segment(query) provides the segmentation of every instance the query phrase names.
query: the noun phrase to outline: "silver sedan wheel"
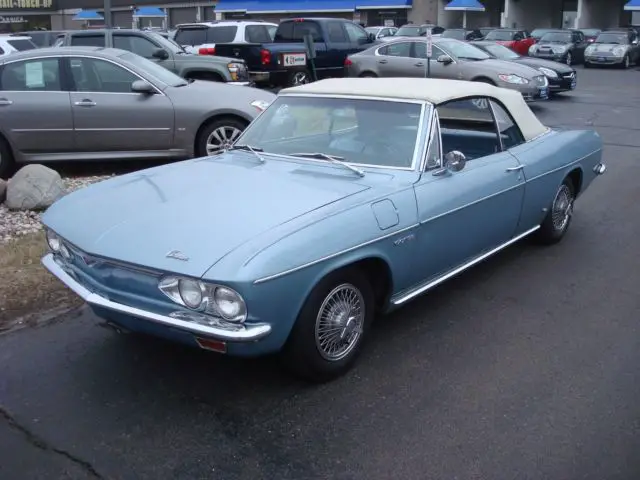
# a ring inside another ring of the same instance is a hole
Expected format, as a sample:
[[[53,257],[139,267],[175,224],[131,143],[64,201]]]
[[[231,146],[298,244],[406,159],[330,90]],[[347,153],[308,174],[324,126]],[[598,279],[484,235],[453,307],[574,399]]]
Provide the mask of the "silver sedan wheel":
[[[207,155],[211,155],[221,150],[229,148],[240,134],[241,130],[231,126],[222,126],[214,130],[213,130],[207,139],[206,146],[206,151]]]
[[[568,52],[566,58],[566,64],[569,66],[573,65],[572,64],[572,56],[571,52]]]
[[[365,316],[365,303],[363,295],[353,284],[345,283],[334,288],[326,297],[321,305],[315,324],[315,338],[316,346],[321,356],[326,360],[335,362],[344,358],[350,354],[357,345],[362,335]]]
[[[627,54],[624,58],[624,68],[627,69],[630,67],[630,58]]]
[[[558,191],[554,200],[552,208],[552,221],[554,229],[559,232],[563,231],[566,228],[573,213],[573,205],[574,199],[570,188],[565,184],[563,184]]]

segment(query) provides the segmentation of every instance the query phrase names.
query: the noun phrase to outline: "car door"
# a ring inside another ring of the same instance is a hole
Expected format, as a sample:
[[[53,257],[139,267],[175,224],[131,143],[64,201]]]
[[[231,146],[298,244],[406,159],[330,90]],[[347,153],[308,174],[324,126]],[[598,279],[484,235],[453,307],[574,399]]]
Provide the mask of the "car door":
[[[375,57],[377,65],[377,70],[380,76],[385,77],[409,77],[424,76],[424,74],[420,75],[418,68],[416,66],[417,60],[411,56],[412,41],[394,42],[386,45],[377,50]]]
[[[131,92],[131,86],[134,81],[144,79],[130,70],[110,60],[87,56],[75,56],[68,59],[69,67],[74,84],[74,89],[71,93],[71,104],[73,113],[75,144],[79,152],[101,152],[111,156],[118,156],[118,152],[146,152],[170,149],[173,145],[174,129],[174,107],[170,100],[159,89],[157,94],[144,94]]]
[[[42,57],[27,60],[7,61],[0,69],[0,130],[7,135],[12,145],[22,155],[60,154],[72,151],[74,142],[73,123],[68,85],[61,66],[61,60],[57,57]]]
[[[158,49],[162,49],[161,45],[155,43],[147,37],[133,33],[122,33],[115,31],[112,33],[113,41],[113,47],[116,48],[129,51],[147,59],[155,62],[171,71],[176,72],[175,61],[171,55],[166,59],[160,59],[152,56]]]
[[[584,54],[587,44],[586,40],[582,32],[576,31],[572,33],[573,53],[576,63],[580,63],[584,62]]]
[[[361,26],[351,22],[343,22],[343,24],[350,42],[347,56],[364,50],[372,45],[372,43],[366,31]]]
[[[423,163],[421,177],[414,187],[417,201],[420,228],[417,236],[423,255],[417,261],[428,279],[446,272],[510,241],[517,230],[525,191],[525,181],[520,163],[508,150],[509,143],[502,144],[487,98],[478,97],[450,102],[438,107],[428,154]],[[466,163],[461,171],[452,171],[442,166],[447,153],[455,150],[459,151],[466,155]]]
[[[327,21],[325,28],[327,39],[327,53],[330,57],[335,59],[334,65],[344,65],[344,58],[341,64],[339,59],[344,55],[344,52],[350,51],[351,44],[348,36],[343,24],[344,22],[337,20]],[[324,76],[330,76],[333,72],[327,70]]]
[[[426,69],[427,55],[426,42],[422,41],[413,41],[412,55],[417,61],[416,66],[421,73],[416,76],[422,76],[426,77],[429,73],[430,78],[454,79],[458,79],[460,71],[459,64],[452,60],[449,64],[438,62],[438,58],[445,56],[452,57],[436,45],[432,45],[431,57],[429,61],[430,65],[428,73]]]

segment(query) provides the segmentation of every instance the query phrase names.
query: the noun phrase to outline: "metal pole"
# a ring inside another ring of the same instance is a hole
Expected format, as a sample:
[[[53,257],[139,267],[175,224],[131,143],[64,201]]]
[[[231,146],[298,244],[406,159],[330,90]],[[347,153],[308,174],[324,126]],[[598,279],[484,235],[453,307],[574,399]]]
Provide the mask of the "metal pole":
[[[426,63],[427,63],[426,68],[426,77],[430,79],[430,63],[432,56],[432,32],[431,28],[428,28],[426,34],[426,41],[427,39],[426,48],[426,58],[427,56]]]
[[[104,0],[104,9],[105,27],[108,29],[112,28],[112,21],[111,0]]]

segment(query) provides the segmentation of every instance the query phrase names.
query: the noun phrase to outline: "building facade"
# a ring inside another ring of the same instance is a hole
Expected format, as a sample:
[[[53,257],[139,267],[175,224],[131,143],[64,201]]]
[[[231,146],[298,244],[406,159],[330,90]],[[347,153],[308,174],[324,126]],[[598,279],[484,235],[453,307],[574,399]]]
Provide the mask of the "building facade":
[[[432,23],[451,28],[462,26],[462,12],[444,10],[450,0],[219,0],[215,1],[125,0],[112,0],[112,24],[124,28],[132,28],[134,9],[145,6],[153,6],[163,9],[167,15],[167,26],[172,27],[181,23],[230,19],[260,19],[277,23],[283,19],[298,16],[318,16],[347,18],[366,25],[390,25],[399,26],[406,23]],[[624,9],[625,5],[638,0],[480,0],[485,8],[485,12],[468,12],[466,24],[470,27],[493,26],[516,27],[530,30],[537,27],[570,28],[604,28],[633,25],[638,15]],[[103,0],[0,0],[0,33],[37,29],[41,28],[55,30],[84,28],[86,23],[72,19],[81,9],[103,11]],[[141,20],[141,26],[160,26],[161,20],[149,18]]]

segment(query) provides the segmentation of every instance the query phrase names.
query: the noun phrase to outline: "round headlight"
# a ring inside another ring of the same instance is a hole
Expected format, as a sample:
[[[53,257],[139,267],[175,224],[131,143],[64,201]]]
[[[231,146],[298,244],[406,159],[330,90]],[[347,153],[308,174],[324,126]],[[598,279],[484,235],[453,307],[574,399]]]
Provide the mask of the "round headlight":
[[[179,295],[186,306],[192,309],[198,308],[202,304],[203,296],[202,289],[200,283],[194,280],[180,279],[178,285]]]
[[[50,230],[47,230],[46,235],[46,239],[49,246],[52,251],[56,253],[60,252],[61,247],[62,243],[60,239],[55,233]]]
[[[220,313],[226,320],[233,321],[244,321],[246,314],[246,307],[244,301],[240,295],[233,290],[223,287],[219,287],[215,289],[214,296],[214,301]]]
[[[62,243],[60,243],[60,251],[61,255],[67,260],[70,260],[71,258],[71,254],[67,247]]]

